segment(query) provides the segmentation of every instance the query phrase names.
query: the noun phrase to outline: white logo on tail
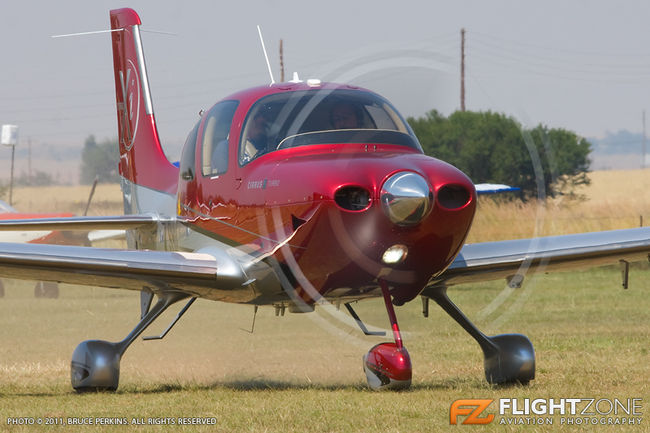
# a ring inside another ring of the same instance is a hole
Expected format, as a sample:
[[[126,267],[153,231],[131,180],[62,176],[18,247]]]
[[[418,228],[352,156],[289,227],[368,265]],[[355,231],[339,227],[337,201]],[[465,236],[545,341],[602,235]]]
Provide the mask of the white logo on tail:
[[[127,60],[127,65],[126,78],[123,70],[119,71],[119,75],[122,92],[122,101],[117,104],[120,117],[121,137],[122,143],[127,151],[131,150],[135,142],[138,127],[139,117],[140,93],[140,84],[137,69],[131,60]]]

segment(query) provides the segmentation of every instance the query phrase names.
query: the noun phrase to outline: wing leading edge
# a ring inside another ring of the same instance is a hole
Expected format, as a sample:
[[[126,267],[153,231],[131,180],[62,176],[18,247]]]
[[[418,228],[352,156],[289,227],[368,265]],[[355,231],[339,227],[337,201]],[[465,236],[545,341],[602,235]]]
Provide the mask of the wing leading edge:
[[[82,231],[99,230],[133,229],[148,226],[155,227],[156,224],[172,220],[162,218],[156,215],[119,215],[117,216],[101,216],[91,217],[87,216],[73,217],[40,218],[22,219],[8,219],[0,220],[0,231],[59,230],[78,230]]]
[[[23,279],[55,281],[65,283],[127,289],[159,293],[176,291],[199,297],[230,302],[247,302],[252,296],[251,289],[247,288],[247,278],[241,266],[226,253],[220,254],[173,252],[142,250],[124,250],[70,246],[34,244],[0,243],[0,277]]]
[[[449,286],[457,284],[499,279],[528,272],[558,271],[590,267],[616,263],[620,260],[635,261],[648,260],[650,252],[650,227],[640,228],[514,240],[471,244],[465,245],[450,267],[441,275],[433,279],[423,293],[436,286]]]

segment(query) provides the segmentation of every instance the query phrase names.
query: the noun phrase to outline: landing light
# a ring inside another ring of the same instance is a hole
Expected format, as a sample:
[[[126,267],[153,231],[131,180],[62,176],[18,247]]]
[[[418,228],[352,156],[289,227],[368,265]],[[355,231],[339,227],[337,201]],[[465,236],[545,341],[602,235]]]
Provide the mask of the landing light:
[[[408,251],[407,247],[401,244],[397,244],[390,247],[383,253],[382,257],[382,261],[386,264],[394,264],[401,263],[406,258]]]

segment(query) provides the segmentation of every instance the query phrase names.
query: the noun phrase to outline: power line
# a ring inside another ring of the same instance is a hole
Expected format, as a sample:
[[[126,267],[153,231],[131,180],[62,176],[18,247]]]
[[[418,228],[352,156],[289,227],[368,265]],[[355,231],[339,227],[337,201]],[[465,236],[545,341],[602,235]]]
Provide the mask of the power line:
[[[517,54],[495,48],[480,41],[472,41],[477,44],[475,54],[481,56],[490,61],[497,61],[500,59],[510,63],[515,67],[523,63],[549,70],[582,74],[601,75],[623,75],[645,77],[650,75],[650,63],[646,65],[635,65],[635,70],[624,66],[606,65],[591,65],[582,63],[572,64],[562,59],[552,59],[540,58],[533,56],[524,56]]]
[[[511,45],[522,47],[523,50],[530,52],[529,48],[534,48],[552,52],[554,54],[561,53],[565,53],[574,57],[577,55],[586,56],[613,57],[637,59],[642,58],[650,59],[650,54],[636,53],[622,53],[618,52],[614,53],[610,52],[596,51],[572,50],[567,48],[554,46],[554,47],[538,45],[504,38],[479,32],[473,32],[473,34],[480,36],[485,39],[485,38],[499,41],[507,43]]]

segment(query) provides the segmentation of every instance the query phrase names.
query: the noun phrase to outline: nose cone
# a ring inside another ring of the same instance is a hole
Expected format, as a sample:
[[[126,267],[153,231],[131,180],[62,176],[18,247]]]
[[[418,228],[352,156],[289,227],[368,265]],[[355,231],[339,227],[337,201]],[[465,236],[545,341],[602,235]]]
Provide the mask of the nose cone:
[[[422,221],[432,208],[433,200],[433,193],[428,183],[423,177],[416,173],[412,172],[398,172],[385,181],[380,194],[380,198],[383,211],[393,223],[402,226],[410,226],[415,225]]]

